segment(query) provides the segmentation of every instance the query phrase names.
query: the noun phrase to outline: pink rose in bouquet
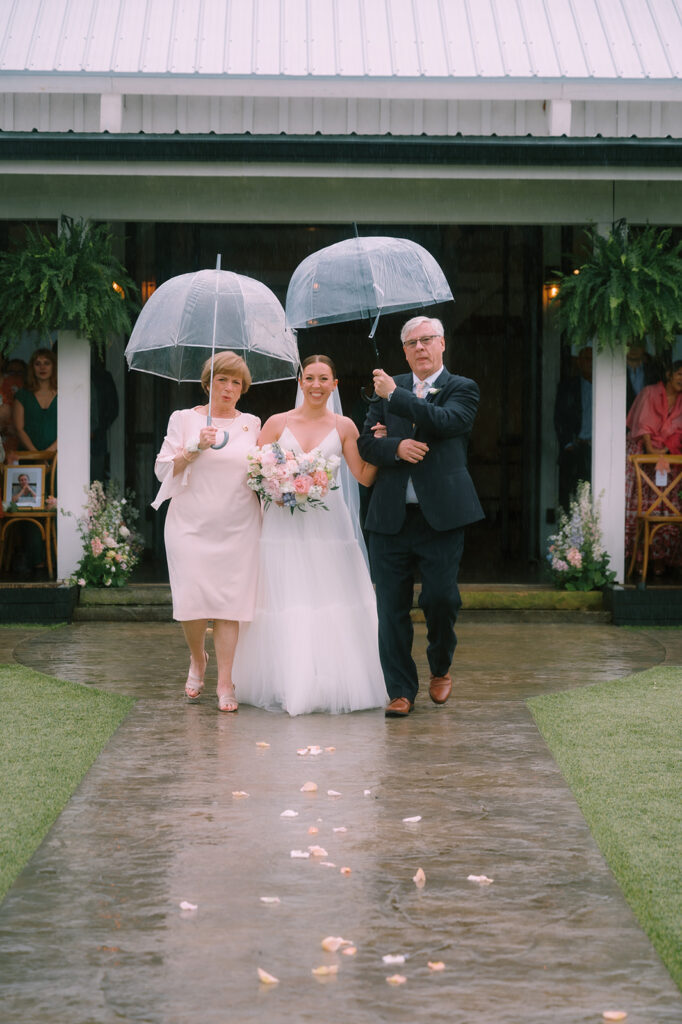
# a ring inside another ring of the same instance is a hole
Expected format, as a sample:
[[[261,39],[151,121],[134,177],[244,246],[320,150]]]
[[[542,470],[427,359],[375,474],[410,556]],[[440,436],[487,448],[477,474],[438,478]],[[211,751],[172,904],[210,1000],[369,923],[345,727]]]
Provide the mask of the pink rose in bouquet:
[[[328,509],[322,500],[330,490],[336,489],[334,476],[340,460],[335,456],[327,459],[318,451],[297,455],[292,451],[283,449],[278,442],[251,449],[247,457],[249,465],[247,480],[248,486],[257,493],[266,507],[273,502],[294,512],[297,508],[304,512],[308,507]]]

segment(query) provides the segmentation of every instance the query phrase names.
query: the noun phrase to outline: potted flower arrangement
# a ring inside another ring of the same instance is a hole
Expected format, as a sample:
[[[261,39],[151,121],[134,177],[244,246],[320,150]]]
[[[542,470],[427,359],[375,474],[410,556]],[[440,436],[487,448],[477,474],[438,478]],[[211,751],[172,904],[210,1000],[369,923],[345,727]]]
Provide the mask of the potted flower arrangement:
[[[550,537],[547,558],[551,575],[556,586],[563,589],[577,591],[602,590],[614,581],[615,573],[609,569],[609,556],[603,547],[599,516],[599,503],[593,504],[589,481],[580,481],[575,496],[570,503],[568,511],[560,514],[558,532]]]
[[[130,500],[120,494],[117,487],[110,482],[106,487],[96,480],[87,491],[87,500],[83,514],[78,520],[78,529],[83,542],[83,555],[71,582],[81,587],[123,587],[138,561],[142,545],[134,527],[139,513]]]

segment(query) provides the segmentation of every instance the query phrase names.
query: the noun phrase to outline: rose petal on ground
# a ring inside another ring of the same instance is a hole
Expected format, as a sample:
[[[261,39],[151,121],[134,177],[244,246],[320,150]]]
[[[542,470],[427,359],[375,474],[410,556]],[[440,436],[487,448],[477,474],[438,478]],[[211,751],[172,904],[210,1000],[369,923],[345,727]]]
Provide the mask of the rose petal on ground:
[[[417,887],[420,888],[424,887],[426,881],[426,877],[424,871],[420,866],[416,872],[412,879]]]
[[[322,867],[334,868],[335,864],[331,862],[325,862],[320,862],[319,866]]]
[[[312,969],[312,974],[316,976],[320,976],[334,975],[338,973],[338,965],[335,964],[331,965],[322,965],[316,968]]]
[[[309,753],[313,756],[319,756],[322,752],[322,748],[317,745],[309,746],[308,749]]]
[[[428,961],[428,966],[431,971],[436,972],[443,971],[445,968],[445,963],[440,961],[436,962]]]
[[[198,905],[192,903],[188,901],[182,900],[179,905],[181,910],[186,911],[194,911],[198,909]]]
[[[246,798],[250,795],[245,791],[232,791],[232,794],[233,798],[237,799],[242,798]]]
[[[624,1011],[604,1011],[602,1015],[603,1019],[607,1021],[621,1021],[627,1018],[628,1014]]]
[[[328,853],[323,847],[315,845],[307,847],[311,856],[316,857],[327,857]]]
[[[401,964],[405,963],[406,959],[405,955],[401,954],[394,955],[388,954],[382,957],[382,961],[387,964]]]
[[[270,743],[263,741],[257,741],[255,745],[260,748],[268,748],[270,747]]]
[[[301,788],[300,792],[316,792],[318,788],[317,784],[311,781],[307,781]]]
[[[386,978],[387,983],[393,985],[399,985],[404,984],[407,980],[405,976],[399,974],[395,974]]]
[[[324,748],[326,753],[332,753],[336,751],[336,748],[333,746],[329,746]]]
[[[339,792],[331,789],[327,791],[327,795],[330,797],[340,797],[342,794]]]
[[[297,850],[290,850],[290,856],[292,859],[301,858],[306,859],[310,857],[309,851]]]
[[[319,830],[317,826],[313,825],[311,825],[308,830],[308,834],[314,835],[319,833]]]
[[[492,884],[494,880],[490,878],[485,875],[477,875],[471,874],[467,876],[467,880],[474,882],[480,885],[487,885]]]
[[[262,896],[258,899],[265,904],[278,904],[281,902],[279,897],[275,896]]]
[[[345,866],[340,868],[340,873],[343,875],[350,875],[352,870],[350,867]]]
[[[257,971],[259,980],[264,984],[269,985],[275,985],[279,983],[279,979],[270,974],[258,966]]]
[[[280,817],[294,817],[298,816],[298,812],[292,809],[287,809],[280,814]]]
[[[333,828],[333,832],[336,833],[343,833],[347,832],[347,828],[342,826],[341,827],[337,827]]]
[[[364,797],[365,796],[367,796],[371,795],[371,790],[367,789],[366,788],[363,792]]]
[[[308,749],[307,747],[305,748],[300,748],[296,751],[298,756],[304,756],[308,753]]]
[[[403,823],[417,823],[422,820],[421,814],[415,816],[402,818]]]
[[[328,952],[335,952],[346,942],[342,937],[336,936],[327,936],[322,940],[321,945],[322,949]]]
[[[357,952],[357,948],[352,945],[342,949],[341,952],[344,955],[349,956],[354,956]]]

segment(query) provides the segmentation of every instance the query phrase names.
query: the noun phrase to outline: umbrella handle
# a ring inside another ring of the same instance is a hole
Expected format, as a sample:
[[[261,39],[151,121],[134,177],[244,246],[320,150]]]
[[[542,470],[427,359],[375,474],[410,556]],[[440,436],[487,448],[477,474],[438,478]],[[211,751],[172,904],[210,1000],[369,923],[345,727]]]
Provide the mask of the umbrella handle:
[[[381,401],[381,398],[375,394],[369,395],[364,385],[361,389],[361,397],[363,401],[367,404],[375,403],[376,402]]]
[[[223,448],[227,443],[229,439],[229,431],[223,431],[223,438],[221,442],[212,445],[211,448],[215,450],[219,450]]]

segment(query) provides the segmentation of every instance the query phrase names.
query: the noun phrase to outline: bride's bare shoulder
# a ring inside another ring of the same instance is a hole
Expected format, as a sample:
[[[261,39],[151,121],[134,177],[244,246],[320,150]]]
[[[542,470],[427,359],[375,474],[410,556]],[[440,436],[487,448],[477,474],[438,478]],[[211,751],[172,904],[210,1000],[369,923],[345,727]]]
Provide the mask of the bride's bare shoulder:
[[[349,417],[340,415],[337,418],[337,429],[342,440],[348,438],[357,439],[359,432],[357,427],[353,420]]]

